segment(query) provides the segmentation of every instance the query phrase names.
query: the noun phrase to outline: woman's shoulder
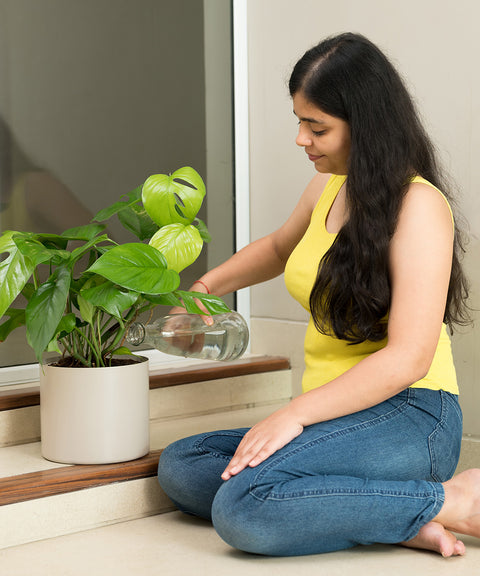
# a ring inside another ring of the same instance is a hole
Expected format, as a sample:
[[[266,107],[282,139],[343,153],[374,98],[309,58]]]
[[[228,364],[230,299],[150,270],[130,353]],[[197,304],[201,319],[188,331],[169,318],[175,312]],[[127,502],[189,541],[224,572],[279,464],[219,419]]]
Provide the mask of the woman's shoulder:
[[[415,216],[422,219],[425,224],[441,220],[446,220],[453,222],[453,214],[448,200],[441,190],[425,179],[420,177],[414,177],[410,183],[403,202],[402,211],[405,215],[409,214],[411,217]]]
[[[339,177],[328,173],[316,173],[307,186],[304,193],[307,201],[310,207],[310,211],[313,212],[320,199],[329,189],[336,180]]]

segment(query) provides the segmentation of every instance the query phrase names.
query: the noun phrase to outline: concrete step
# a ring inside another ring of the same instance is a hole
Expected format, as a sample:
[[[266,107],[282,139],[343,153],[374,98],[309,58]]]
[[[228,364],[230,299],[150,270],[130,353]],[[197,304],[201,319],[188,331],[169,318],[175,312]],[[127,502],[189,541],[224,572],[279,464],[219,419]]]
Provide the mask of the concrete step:
[[[155,474],[159,456],[162,448],[172,441],[193,434],[210,430],[251,426],[286,403],[280,402],[265,406],[242,409],[200,416],[153,422],[151,427],[152,451],[150,455],[134,463],[100,466],[67,466],[48,462],[41,457],[39,442],[0,449],[0,461],[2,473],[11,465],[10,471],[25,472],[0,479],[0,549],[106,525],[170,511],[174,508],[159,486]],[[31,500],[29,490],[42,490]],[[135,463],[141,471],[135,475]]]
[[[291,374],[288,368],[254,373],[265,360],[245,362],[241,370],[237,365],[236,374],[222,365],[223,377],[214,378],[206,373],[207,367],[172,370],[152,375],[150,421],[151,450],[149,455],[133,462],[99,466],[73,466],[54,463],[41,458],[40,441],[24,442],[28,435],[17,429],[30,430],[27,409],[38,410],[38,406],[25,406],[0,412],[4,422],[3,435],[4,446],[0,450],[0,549],[165,512],[174,509],[158,485],[156,478],[156,470],[161,450],[174,440],[196,433],[217,429],[251,426],[287,402],[291,397]],[[268,366],[278,368],[279,364],[267,362]]]

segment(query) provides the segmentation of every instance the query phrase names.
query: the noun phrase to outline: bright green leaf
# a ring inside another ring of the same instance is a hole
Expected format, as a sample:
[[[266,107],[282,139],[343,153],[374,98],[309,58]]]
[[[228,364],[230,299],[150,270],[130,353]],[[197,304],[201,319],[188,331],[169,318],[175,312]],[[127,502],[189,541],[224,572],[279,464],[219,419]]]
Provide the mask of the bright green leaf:
[[[123,287],[140,293],[151,294],[163,294],[168,293],[179,287],[180,279],[175,271],[167,269],[165,258],[154,247],[144,244],[128,243],[113,248],[101,256],[87,271],[94,272]]]
[[[0,253],[9,253],[9,256],[4,260],[0,262],[0,318],[5,312],[20,293],[28,280],[34,271],[34,265],[28,258],[24,257],[13,240],[13,235],[19,234],[14,231],[6,231],[0,238]]]
[[[160,226],[176,223],[189,224],[194,220],[201,206],[205,193],[205,185],[199,174],[192,167],[183,167],[170,175],[160,174],[151,176],[145,181],[142,191],[142,199],[144,207],[153,221]]]
[[[179,272],[194,262],[201,253],[203,242],[198,229],[191,225],[186,226],[181,223],[165,225],[154,235],[150,241],[150,245],[157,249],[164,255],[170,269]]]

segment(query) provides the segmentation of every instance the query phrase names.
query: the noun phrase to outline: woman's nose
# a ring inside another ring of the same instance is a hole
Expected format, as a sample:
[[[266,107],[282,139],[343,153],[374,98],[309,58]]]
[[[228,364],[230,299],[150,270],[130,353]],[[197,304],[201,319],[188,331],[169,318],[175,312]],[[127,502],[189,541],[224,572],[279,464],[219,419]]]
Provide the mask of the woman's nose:
[[[300,126],[298,132],[298,134],[296,140],[296,144],[301,147],[305,147],[306,146],[311,145],[312,141],[307,131],[304,127]]]

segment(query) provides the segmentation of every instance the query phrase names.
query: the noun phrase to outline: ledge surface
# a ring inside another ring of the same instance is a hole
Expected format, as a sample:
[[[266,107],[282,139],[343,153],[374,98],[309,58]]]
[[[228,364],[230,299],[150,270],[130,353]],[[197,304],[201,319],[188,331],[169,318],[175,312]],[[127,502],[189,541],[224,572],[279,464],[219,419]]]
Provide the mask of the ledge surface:
[[[159,457],[163,450],[154,450],[142,458],[127,462],[107,465],[82,465],[68,466],[13,476],[0,479],[0,506],[55,495],[62,494],[88,488],[124,481],[155,476],[157,469]]]
[[[290,368],[289,360],[283,357],[269,356],[253,356],[244,358],[231,362],[217,362],[201,361],[197,364],[185,366],[169,366],[168,368],[152,370],[150,377],[150,389],[186,384],[199,381],[206,381],[244,375],[281,370],[286,370]],[[0,391],[0,411],[36,406],[40,404],[40,393],[39,386]]]

